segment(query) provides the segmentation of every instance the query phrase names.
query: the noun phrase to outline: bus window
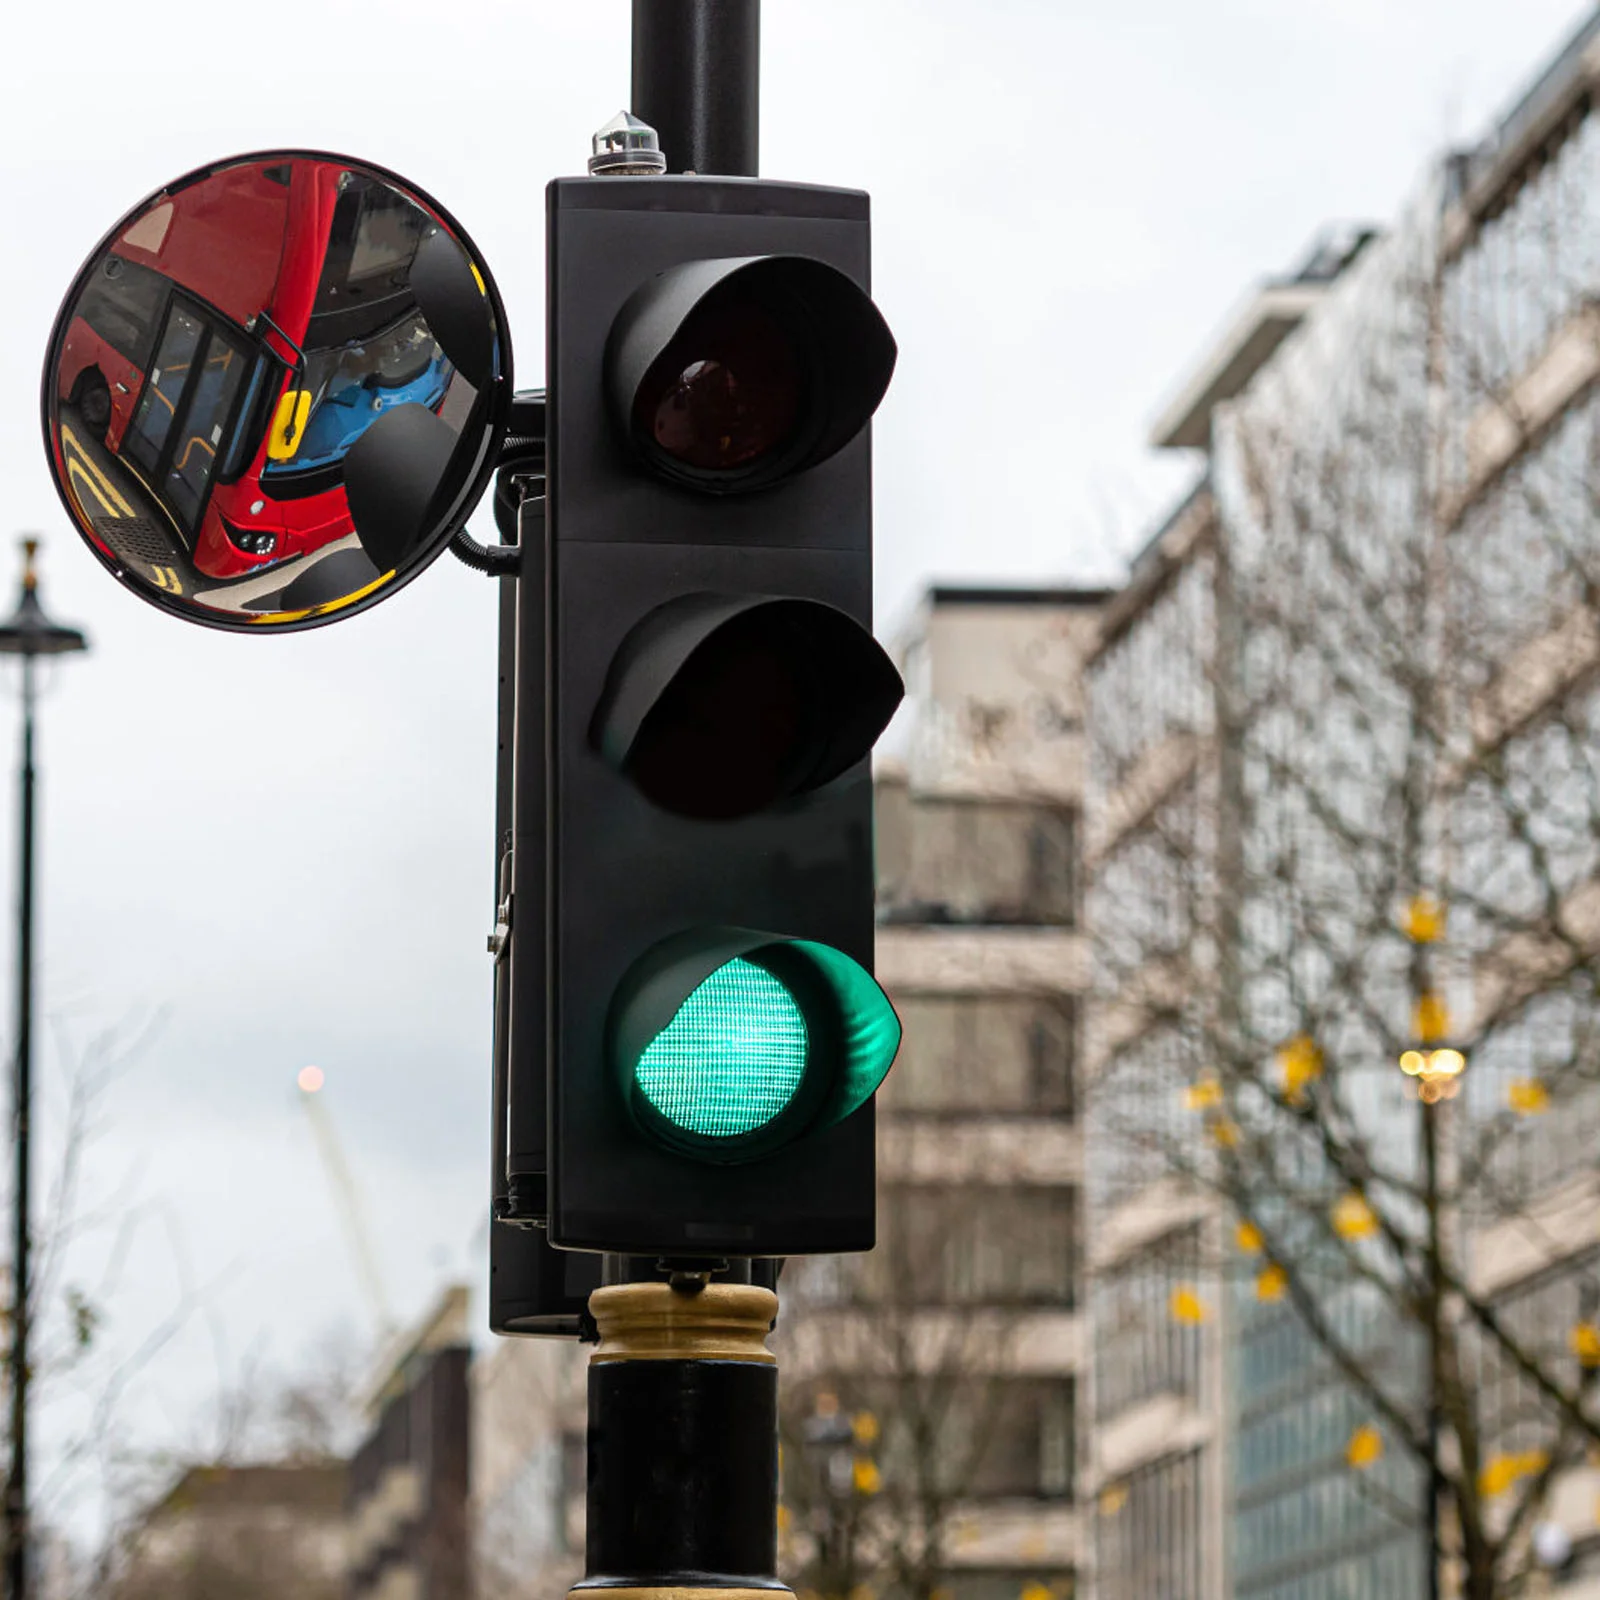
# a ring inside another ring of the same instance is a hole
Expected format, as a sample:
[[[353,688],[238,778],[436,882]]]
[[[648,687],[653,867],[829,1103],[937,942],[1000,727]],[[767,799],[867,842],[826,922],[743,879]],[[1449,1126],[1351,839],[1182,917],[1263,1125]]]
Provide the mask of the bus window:
[[[425,212],[391,187],[352,174],[341,192],[334,211],[313,313],[313,323],[406,293],[411,261],[431,223]],[[340,344],[357,333],[342,328],[324,342]],[[394,313],[379,311],[377,324],[369,323],[363,332],[370,332]],[[307,345],[323,343],[308,330]]]
[[[79,300],[76,314],[101,338],[127,360],[142,369],[148,357],[151,342],[167,289],[167,282],[159,273],[110,253],[96,267]]]
[[[139,406],[124,443],[125,453],[147,472],[154,473],[172,428],[176,411],[204,330],[198,315],[175,303],[169,312]]]
[[[165,485],[165,497],[185,527],[195,526],[236,399],[245,376],[246,358],[243,349],[213,328],[193,393],[185,412]]]
[[[233,482],[250,465],[260,444],[286,369],[283,363],[270,353],[263,352],[256,355],[240,410],[239,421],[230,434],[227,447],[218,466],[217,477],[220,482]]]

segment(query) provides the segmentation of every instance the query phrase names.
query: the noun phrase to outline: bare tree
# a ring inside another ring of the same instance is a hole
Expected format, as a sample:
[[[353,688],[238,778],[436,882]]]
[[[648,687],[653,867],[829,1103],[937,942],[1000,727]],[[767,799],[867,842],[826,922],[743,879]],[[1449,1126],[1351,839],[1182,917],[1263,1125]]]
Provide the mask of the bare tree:
[[[941,1185],[887,1185],[879,1203],[879,1247],[869,1256],[790,1263],[783,1282],[783,1547],[796,1589],[832,1600],[885,1590],[917,1600],[942,1596],[997,1499],[1038,1495],[1041,1471],[1064,1499],[1071,1491],[1074,1420],[1060,1385],[1028,1377],[1029,1344],[1039,1336],[1026,1307],[1058,1303],[1062,1285],[1073,1280],[1076,1228],[1066,1216],[1045,1227],[1026,1189],[995,1188],[1002,1202],[975,1209],[971,1189]],[[1030,1234],[1037,1248],[1019,1247]]]
[[[1101,801],[1113,813],[1094,875],[1093,918],[1101,986],[1092,1096],[1109,1170],[1132,1189],[1168,1177],[1220,1197],[1237,1226],[1227,1271],[1242,1322],[1288,1318],[1349,1397],[1348,1475],[1375,1518],[1423,1528],[1467,1600],[1517,1595],[1532,1581],[1531,1533],[1560,1481],[1600,1440],[1600,1246],[1573,1217],[1600,1189],[1600,969],[1600,612],[1600,408],[1581,385],[1536,410],[1464,277],[1439,191],[1431,190],[1393,236],[1373,248],[1245,398],[1213,416],[1210,541],[1184,558],[1169,594],[1194,593],[1157,674],[1106,654],[1097,668],[1091,715]],[[1559,241],[1527,232],[1525,267],[1539,294],[1585,318],[1600,285],[1559,282]]]

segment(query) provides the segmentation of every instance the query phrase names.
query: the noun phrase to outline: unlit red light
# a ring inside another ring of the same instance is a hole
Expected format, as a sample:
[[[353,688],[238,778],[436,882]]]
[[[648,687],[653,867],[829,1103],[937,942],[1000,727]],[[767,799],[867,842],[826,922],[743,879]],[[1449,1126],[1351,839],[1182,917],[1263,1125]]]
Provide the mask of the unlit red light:
[[[323,1070],[313,1064],[300,1069],[296,1079],[299,1089],[308,1094],[316,1093],[323,1087],[325,1079]]]

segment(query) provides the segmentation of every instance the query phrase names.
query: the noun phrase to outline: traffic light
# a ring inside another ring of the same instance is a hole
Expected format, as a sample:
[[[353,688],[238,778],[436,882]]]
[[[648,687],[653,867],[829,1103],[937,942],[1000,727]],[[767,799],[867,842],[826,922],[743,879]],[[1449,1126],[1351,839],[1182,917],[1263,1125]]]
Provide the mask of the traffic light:
[[[767,181],[656,176],[562,179],[550,184],[546,523],[541,561],[525,558],[520,593],[515,864],[519,926],[525,926],[524,883],[543,897],[542,939],[512,945],[512,1052],[548,1051],[548,1225],[551,1242],[571,1248],[686,1257],[769,1256],[870,1248],[874,1213],[873,1094],[896,1054],[900,1024],[872,976],[873,913],[870,751],[904,694],[898,672],[871,636],[871,417],[891,378],[896,346],[869,294],[869,205],[863,193]]]

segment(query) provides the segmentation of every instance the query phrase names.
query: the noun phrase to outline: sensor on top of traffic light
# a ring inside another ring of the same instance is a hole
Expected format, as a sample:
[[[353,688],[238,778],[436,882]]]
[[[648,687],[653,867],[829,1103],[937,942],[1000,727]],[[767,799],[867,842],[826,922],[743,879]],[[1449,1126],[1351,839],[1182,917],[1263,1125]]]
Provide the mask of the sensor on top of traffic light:
[[[542,871],[548,945],[532,962],[512,944],[512,1052],[548,1050],[548,1237],[563,1247],[687,1256],[778,1255],[871,1248],[874,1231],[874,1093],[892,1064],[901,1028],[871,971],[874,930],[870,753],[905,692],[897,670],[871,635],[871,419],[892,374],[896,346],[868,291],[870,229],[866,195],[781,182],[660,176],[559,179],[549,187],[548,478],[542,585],[521,579],[516,872]]]

